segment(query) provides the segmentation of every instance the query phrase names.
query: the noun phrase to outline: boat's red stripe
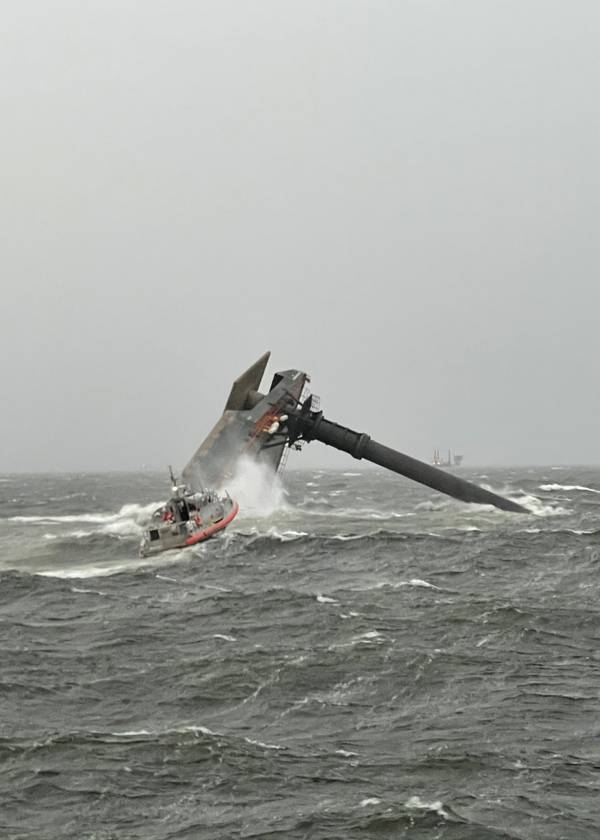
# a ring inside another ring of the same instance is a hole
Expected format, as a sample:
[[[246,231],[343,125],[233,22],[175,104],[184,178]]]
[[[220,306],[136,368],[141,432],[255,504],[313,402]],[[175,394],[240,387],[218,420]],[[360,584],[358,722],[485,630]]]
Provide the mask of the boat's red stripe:
[[[208,538],[219,531],[225,528],[235,517],[239,511],[239,505],[234,501],[232,512],[227,517],[207,528],[203,531],[189,537],[184,544],[187,546],[193,545]]]

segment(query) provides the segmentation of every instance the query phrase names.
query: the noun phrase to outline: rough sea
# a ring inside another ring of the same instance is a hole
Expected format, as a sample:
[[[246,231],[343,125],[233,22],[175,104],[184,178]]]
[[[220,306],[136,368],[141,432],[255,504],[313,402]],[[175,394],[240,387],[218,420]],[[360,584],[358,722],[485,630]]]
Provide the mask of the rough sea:
[[[0,475],[0,837],[4,840],[129,840],[259,838],[465,840],[598,840],[600,836],[600,468],[550,467],[478,470],[462,468],[459,474],[528,505],[526,517],[457,502],[383,471],[288,471],[278,491],[252,502],[252,475],[237,488],[243,511],[224,534],[200,546],[141,561],[137,552],[143,522],[169,492],[164,474]]]

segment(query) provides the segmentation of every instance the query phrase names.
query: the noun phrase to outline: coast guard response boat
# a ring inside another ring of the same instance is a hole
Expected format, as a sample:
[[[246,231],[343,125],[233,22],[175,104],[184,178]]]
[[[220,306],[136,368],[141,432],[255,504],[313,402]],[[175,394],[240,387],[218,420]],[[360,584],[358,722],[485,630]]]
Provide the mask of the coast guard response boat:
[[[239,512],[239,505],[227,493],[220,495],[214,490],[204,489],[194,492],[188,489],[185,484],[178,484],[171,470],[172,494],[166,504],[154,511],[150,522],[144,533],[140,546],[140,557],[146,557],[166,550],[191,546],[208,539],[226,528]]]

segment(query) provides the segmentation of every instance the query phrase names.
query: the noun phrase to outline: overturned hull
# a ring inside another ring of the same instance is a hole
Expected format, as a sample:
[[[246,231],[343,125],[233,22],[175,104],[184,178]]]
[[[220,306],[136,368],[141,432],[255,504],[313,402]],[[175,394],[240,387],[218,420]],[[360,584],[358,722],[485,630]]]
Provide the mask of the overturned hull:
[[[182,476],[187,486],[195,490],[205,486],[224,487],[233,477],[236,465],[240,458],[246,456],[271,468],[274,473],[278,470],[289,438],[281,419],[286,404],[299,405],[308,377],[303,371],[291,370],[275,373],[267,398],[258,392],[270,354],[266,353],[234,382],[221,417],[185,467]]]

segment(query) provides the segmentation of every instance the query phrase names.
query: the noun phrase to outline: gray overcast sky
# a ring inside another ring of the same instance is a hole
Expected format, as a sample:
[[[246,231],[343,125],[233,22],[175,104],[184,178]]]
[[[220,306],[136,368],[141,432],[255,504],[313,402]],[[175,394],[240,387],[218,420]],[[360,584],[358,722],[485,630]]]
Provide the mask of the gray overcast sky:
[[[0,471],[132,468],[184,463],[221,412],[232,379],[266,349],[273,350],[273,369],[298,366],[309,371],[327,415],[426,460],[434,445],[464,451],[467,463],[600,463],[599,312],[600,4],[595,0],[302,0],[211,1],[5,0],[0,37],[1,178]],[[343,463],[315,443],[296,464]]]

